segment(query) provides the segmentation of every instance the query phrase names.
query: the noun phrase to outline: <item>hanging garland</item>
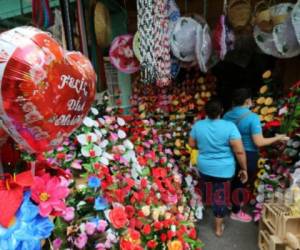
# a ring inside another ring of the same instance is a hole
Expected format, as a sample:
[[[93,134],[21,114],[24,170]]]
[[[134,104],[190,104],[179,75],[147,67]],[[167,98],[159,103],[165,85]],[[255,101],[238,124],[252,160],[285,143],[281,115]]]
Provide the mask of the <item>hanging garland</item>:
[[[171,73],[171,65],[170,46],[168,30],[169,24],[167,8],[166,1],[164,0],[155,0],[154,13],[155,35],[155,46],[154,53],[156,62],[157,78],[156,82],[158,86],[166,86],[170,84],[171,78],[170,71]]]
[[[153,83],[156,78],[156,71],[154,53],[155,41],[154,37],[155,29],[155,22],[153,17],[154,9],[154,0],[137,0],[138,24],[138,30],[140,33],[140,43],[141,65],[141,81],[145,83]]]

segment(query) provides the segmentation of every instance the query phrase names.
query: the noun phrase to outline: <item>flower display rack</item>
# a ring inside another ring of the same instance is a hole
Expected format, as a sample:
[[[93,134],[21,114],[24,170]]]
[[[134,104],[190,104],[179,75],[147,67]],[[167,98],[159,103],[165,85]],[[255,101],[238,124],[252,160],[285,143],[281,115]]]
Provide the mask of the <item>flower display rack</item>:
[[[287,214],[288,214],[289,210],[287,207],[282,204],[275,204],[269,203],[271,204],[266,203],[264,206],[263,212],[262,219],[264,223],[272,234],[278,234],[280,230],[280,219],[282,215]]]
[[[299,248],[294,246],[300,245],[300,216],[291,216],[290,211],[288,207],[281,203],[273,204],[275,203],[265,203],[263,211],[262,218],[259,223],[259,231],[258,244],[260,250],[298,250]]]

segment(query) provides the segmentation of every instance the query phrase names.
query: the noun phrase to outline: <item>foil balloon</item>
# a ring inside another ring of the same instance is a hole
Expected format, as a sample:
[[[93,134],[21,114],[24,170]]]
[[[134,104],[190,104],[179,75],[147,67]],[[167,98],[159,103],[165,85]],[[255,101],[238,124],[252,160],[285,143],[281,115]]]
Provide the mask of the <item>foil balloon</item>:
[[[95,96],[95,89],[96,75],[89,60],[78,52],[69,52],[64,50],[49,34],[32,27],[19,27],[0,34],[0,118],[6,130],[13,139],[25,150],[38,153],[48,150],[58,145],[80,125],[90,108]]]
[[[8,135],[5,130],[1,127],[0,128],[0,147],[2,147],[6,142],[9,136]]]

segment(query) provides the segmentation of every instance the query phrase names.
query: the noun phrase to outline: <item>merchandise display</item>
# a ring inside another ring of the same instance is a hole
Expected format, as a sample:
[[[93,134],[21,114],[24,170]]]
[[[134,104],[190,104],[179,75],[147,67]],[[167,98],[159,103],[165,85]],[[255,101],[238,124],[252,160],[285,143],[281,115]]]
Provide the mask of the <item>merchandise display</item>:
[[[62,1],[32,0],[32,20],[28,2],[24,8],[21,0],[19,10],[2,12],[0,25],[0,250],[196,250],[224,248],[249,249],[274,250],[278,249],[295,250],[300,248],[300,83],[298,68],[300,49],[300,2],[234,0],[214,1],[145,0],[129,1],[104,0],[98,1]],[[225,116],[236,112],[230,122]]]

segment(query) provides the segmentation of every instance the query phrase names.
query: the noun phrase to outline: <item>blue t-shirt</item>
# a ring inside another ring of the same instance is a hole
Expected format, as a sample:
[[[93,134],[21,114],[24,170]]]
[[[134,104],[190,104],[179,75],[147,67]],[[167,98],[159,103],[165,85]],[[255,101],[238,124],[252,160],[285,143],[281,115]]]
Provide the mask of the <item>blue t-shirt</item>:
[[[226,120],[230,121],[235,123],[239,130],[241,134],[244,147],[246,151],[255,152],[259,151],[258,150],[252,139],[252,135],[262,134],[262,128],[259,116],[256,114],[252,112],[247,108],[246,107],[238,106],[239,107],[235,107],[224,115],[223,119]],[[245,117],[241,119],[240,118],[245,115]],[[250,112],[250,113],[251,114],[247,115],[246,114]]]
[[[196,141],[199,152],[198,157],[198,168],[200,172],[206,175],[215,177],[224,178],[230,178],[234,175],[235,171],[235,161],[234,154],[230,145],[230,140],[241,139],[241,136],[236,126],[231,122],[220,119],[215,120],[208,119],[199,121],[194,124],[190,133],[191,138],[192,138]]]

